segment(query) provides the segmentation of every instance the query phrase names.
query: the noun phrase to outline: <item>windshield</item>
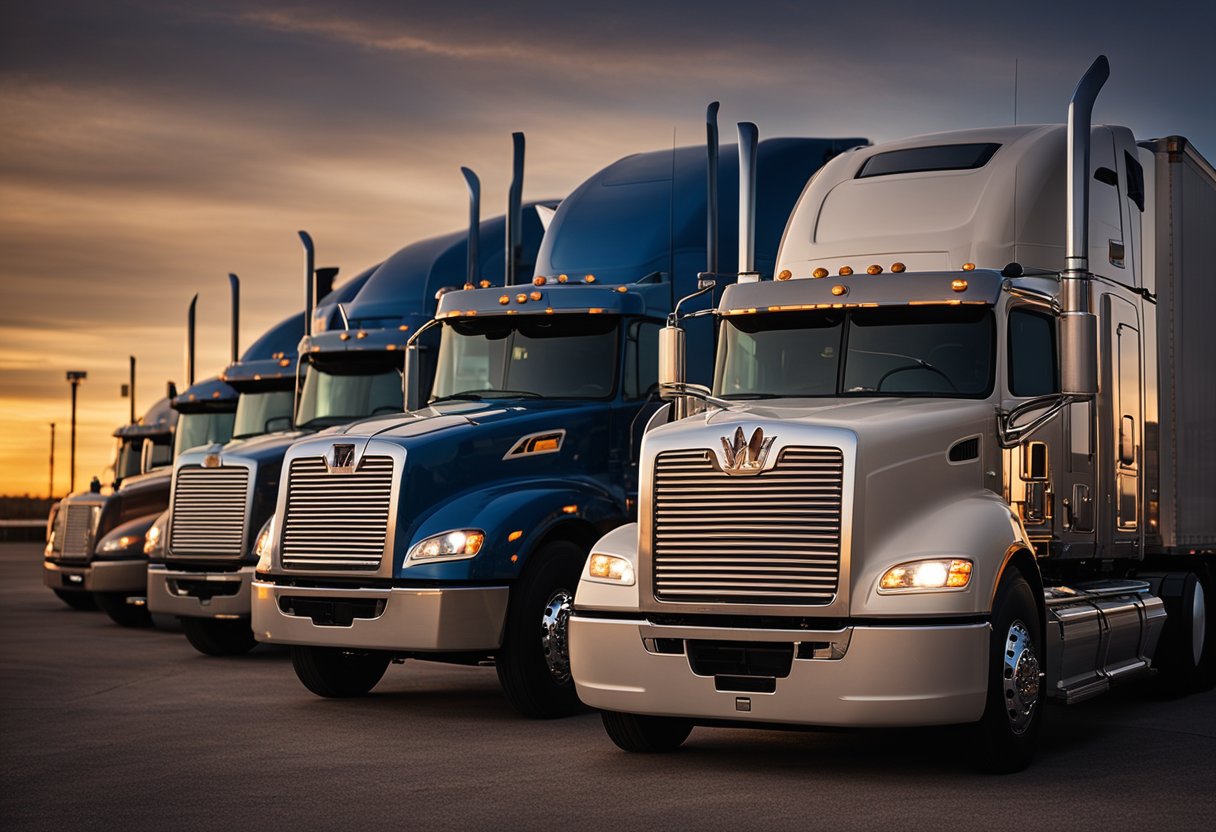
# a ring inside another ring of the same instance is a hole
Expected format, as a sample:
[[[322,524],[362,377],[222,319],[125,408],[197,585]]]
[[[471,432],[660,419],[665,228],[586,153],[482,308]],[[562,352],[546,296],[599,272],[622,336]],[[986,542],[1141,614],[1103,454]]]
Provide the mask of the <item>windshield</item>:
[[[117,445],[115,459],[113,465],[114,479],[118,481],[127,477],[141,474],[142,439],[130,439],[124,440],[120,439]]]
[[[233,436],[234,414],[230,412],[200,412],[196,413],[180,413],[174,435],[174,457],[191,448],[217,443],[225,443]]]
[[[995,325],[991,309],[985,306],[925,306],[762,314],[724,318],[713,391],[723,398],[870,396],[986,397],[993,387]]]
[[[237,406],[232,434],[234,439],[245,439],[276,431],[285,430],[291,428],[294,403],[294,393],[290,390],[280,390],[254,393],[241,393]]]
[[[447,398],[475,399],[518,395],[551,398],[605,398],[611,396],[615,387],[618,317],[580,314],[520,319],[500,317],[456,321],[444,326],[431,402]]]
[[[314,364],[309,364],[301,394],[297,424],[301,428],[320,428],[344,424],[376,414],[401,412],[403,408],[402,376],[400,369],[388,369],[383,371],[346,374],[320,369]]]

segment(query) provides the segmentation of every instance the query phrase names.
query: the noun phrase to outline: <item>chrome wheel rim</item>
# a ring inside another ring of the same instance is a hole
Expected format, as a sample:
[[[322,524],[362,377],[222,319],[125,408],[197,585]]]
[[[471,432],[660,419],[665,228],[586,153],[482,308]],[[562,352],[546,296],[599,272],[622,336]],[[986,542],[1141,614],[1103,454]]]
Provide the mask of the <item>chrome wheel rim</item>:
[[[568,646],[568,624],[573,596],[570,592],[564,589],[558,589],[549,598],[542,615],[542,635],[541,640],[542,652],[549,671],[555,682],[560,685],[568,683],[571,679]]]
[[[1023,734],[1031,725],[1040,695],[1041,668],[1028,629],[1019,619],[1011,624],[1004,643],[1002,676],[1004,702],[1011,729],[1016,734]]]

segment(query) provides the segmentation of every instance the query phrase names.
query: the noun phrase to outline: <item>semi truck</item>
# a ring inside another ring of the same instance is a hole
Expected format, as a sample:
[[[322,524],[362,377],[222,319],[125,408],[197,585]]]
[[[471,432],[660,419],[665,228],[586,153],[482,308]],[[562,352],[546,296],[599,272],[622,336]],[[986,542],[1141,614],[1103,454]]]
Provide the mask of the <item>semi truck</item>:
[[[718,163],[716,137],[708,165],[702,148],[683,148],[631,155],[597,172],[561,202],[546,231],[533,274],[523,282],[484,284],[472,261],[463,288],[444,294],[430,328],[441,330],[434,382],[420,378],[416,339],[406,354],[407,413],[374,418],[296,442],[287,454],[275,515],[259,543],[253,591],[253,630],[259,642],[290,645],[293,667],[307,690],[324,697],[368,694],[392,662],[413,658],[475,665],[493,663],[510,704],[526,715],[552,718],[577,707],[566,658],[565,621],[582,560],[599,533],[627,521],[636,503],[636,440],[654,408],[656,335],[678,298],[690,293],[703,273],[707,183],[716,195]],[[771,269],[781,227],[805,180],[832,154],[860,140],[783,139],[760,146],[760,186],[767,208],[742,244],[759,250],[758,268]],[[703,328],[702,369],[708,381],[712,329]],[[723,189],[737,187],[728,167]],[[474,218],[478,192],[470,179]]]
[[[681,384],[679,322],[663,332],[664,393],[696,404],[696,415],[654,426],[642,440],[639,518],[598,540],[583,568],[570,625],[571,668],[580,698],[603,713],[604,730],[618,747],[633,752],[673,751],[697,724],[865,727],[968,724],[979,767],[1006,772],[1029,764],[1047,699],[1076,704],[1155,668],[1162,684],[1179,690],[1210,688],[1216,676],[1216,640],[1206,602],[1216,591],[1216,445],[1211,357],[1215,352],[1216,172],[1190,143],[1178,136],[1139,141],[1123,126],[1091,126],[1092,104],[1110,69],[1101,57],[1080,80],[1065,125],[1016,126],[942,133],[856,149],[833,160],[810,182],[785,228],[775,279],[727,287],[715,313],[721,329],[713,389],[706,394]]]
[[[283,458],[294,441],[318,431],[378,413],[399,413],[403,408],[402,363],[406,341],[432,317],[437,296],[453,286],[452,276],[469,255],[500,280],[507,263],[503,248],[467,249],[467,235],[458,232],[406,245],[374,270],[358,294],[340,307],[337,325],[305,335],[300,346],[300,375],[294,421],[290,429],[182,455],[176,462],[170,511],[165,526],[165,545],[150,565],[147,576],[149,604],[154,611],[178,616],[190,645],[206,656],[240,655],[257,645],[250,624],[250,592],[256,548],[266,537],[280,487]],[[553,203],[520,203],[517,214],[513,261],[531,267],[543,232],[536,206],[547,207]],[[481,232],[506,239],[506,217],[496,217],[481,224]]]

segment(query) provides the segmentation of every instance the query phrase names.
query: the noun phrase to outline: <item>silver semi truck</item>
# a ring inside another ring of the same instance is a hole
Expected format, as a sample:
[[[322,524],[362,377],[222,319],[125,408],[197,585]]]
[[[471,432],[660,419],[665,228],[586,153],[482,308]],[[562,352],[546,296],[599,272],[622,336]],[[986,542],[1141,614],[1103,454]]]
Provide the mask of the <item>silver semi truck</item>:
[[[1216,627],[1205,603],[1216,595],[1216,389],[1210,363],[1216,352],[1216,171],[1183,137],[1137,141],[1126,127],[1090,126],[1091,106],[1109,71],[1101,57],[1083,78],[1070,104],[1068,125],[1022,126],[945,133],[855,149],[835,158],[809,183],[785,230],[775,280],[728,286],[715,312],[721,328],[713,390],[680,384],[679,326],[670,325],[660,340],[664,389],[693,414],[650,429],[643,439],[638,523],[617,529],[597,542],[583,570],[569,631],[572,674],[581,700],[601,710],[610,739],[629,752],[678,748],[696,723],[859,727],[972,724],[978,763],[987,770],[1017,770],[1029,762],[1046,699],[1077,703],[1155,668],[1160,681],[1180,690],[1208,689],[1216,679]]]

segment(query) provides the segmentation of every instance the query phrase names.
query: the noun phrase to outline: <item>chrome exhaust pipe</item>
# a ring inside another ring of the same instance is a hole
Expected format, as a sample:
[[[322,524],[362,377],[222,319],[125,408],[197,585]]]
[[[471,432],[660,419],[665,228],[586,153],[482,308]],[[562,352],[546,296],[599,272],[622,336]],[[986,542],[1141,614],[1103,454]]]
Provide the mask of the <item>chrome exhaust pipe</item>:
[[[240,282],[239,277],[235,274],[229,273],[231,304],[231,350],[230,363],[235,364],[239,359],[239,316]]]
[[[523,132],[513,132],[512,137],[513,144],[512,179],[509,189],[506,217],[505,286],[511,286],[517,284],[522,236],[522,193],[524,172],[525,138]]]
[[[737,124],[738,136],[739,174],[739,232],[738,236],[739,256],[739,268],[738,283],[757,282],[761,277],[755,270],[754,250],[755,246],[755,224],[758,129],[754,123],[742,122]]]
[[[715,101],[708,105],[706,115],[707,147],[707,260],[706,279],[716,280],[719,270],[718,248],[719,236],[718,228],[719,216],[718,175],[719,161],[719,133],[717,119],[720,103]]]
[[[466,289],[476,288],[480,281],[479,236],[480,210],[480,181],[476,174],[470,169],[466,167],[461,167],[461,172],[465,179],[469,194],[469,226],[467,248],[467,264]]]
[[[187,390],[194,385],[195,375],[196,308],[198,297],[197,293],[193,298],[188,307],[186,356],[186,384]]]
[[[301,230],[298,234],[305,250],[305,337],[313,334],[312,327],[315,305],[314,289],[315,257],[315,247],[312,239],[308,232]]]
[[[136,418],[136,406],[135,397],[136,389],[135,385],[136,379],[136,357],[132,355],[129,358],[129,390],[130,418],[129,423],[134,425]]]
[[[1109,64],[1106,56],[1098,56],[1080,80],[1069,103],[1067,133],[1067,202],[1065,268],[1061,275],[1063,310],[1059,320],[1061,359],[1061,392],[1066,395],[1092,397],[1097,394],[1097,319],[1092,309],[1092,286],[1088,260],[1089,181],[1092,109],[1099,92],[1109,76]]]

